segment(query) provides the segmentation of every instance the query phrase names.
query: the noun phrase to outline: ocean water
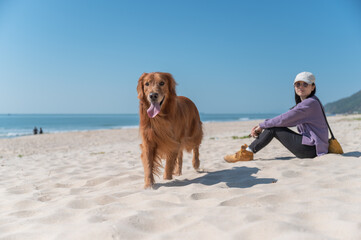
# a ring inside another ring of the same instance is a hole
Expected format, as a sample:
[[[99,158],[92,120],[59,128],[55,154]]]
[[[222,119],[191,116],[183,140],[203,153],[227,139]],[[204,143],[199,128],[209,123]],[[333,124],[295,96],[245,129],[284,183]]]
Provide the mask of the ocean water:
[[[50,133],[74,131],[81,131],[105,129],[110,129],[125,128],[138,127],[139,122],[139,118],[138,114],[0,114],[0,138],[8,138],[21,136],[32,135],[35,126],[37,129],[42,128],[44,133]],[[201,113],[200,115],[202,122],[209,122],[216,121],[214,122],[229,121],[244,121],[256,119],[261,119],[272,118],[278,114],[207,114]]]

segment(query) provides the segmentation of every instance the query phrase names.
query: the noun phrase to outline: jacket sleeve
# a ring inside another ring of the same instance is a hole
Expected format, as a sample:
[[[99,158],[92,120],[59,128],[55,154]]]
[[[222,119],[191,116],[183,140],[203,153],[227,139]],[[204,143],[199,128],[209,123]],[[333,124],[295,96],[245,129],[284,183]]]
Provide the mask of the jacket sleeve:
[[[310,121],[312,117],[312,114],[317,106],[314,104],[316,104],[315,100],[311,99],[306,99],[297,105],[292,109],[285,113],[275,117],[271,119],[268,119],[258,125],[262,128],[281,127],[293,127],[299,124],[306,123]]]

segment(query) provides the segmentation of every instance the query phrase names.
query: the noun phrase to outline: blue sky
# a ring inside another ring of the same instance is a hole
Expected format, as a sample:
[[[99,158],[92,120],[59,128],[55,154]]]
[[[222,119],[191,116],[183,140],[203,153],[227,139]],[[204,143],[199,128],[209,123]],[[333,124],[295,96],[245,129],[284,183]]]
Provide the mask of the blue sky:
[[[137,80],[143,72],[163,71],[172,73],[178,83],[177,93],[188,97],[196,103],[200,112],[207,113],[282,113],[294,104],[293,78],[301,71],[312,71],[316,77],[317,94],[324,104],[349,96],[361,89],[361,2],[357,0],[294,0],[204,1],[189,0],[181,1],[120,1],[64,0],[55,1],[41,0],[0,0],[0,113],[137,113],[139,105],[136,90]]]

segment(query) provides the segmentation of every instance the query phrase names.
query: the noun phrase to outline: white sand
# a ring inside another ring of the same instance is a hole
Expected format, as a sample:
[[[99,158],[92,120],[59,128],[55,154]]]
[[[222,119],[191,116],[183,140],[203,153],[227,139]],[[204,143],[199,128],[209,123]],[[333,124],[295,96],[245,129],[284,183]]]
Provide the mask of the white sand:
[[[204,124],[205,136],[200,151],[202,173],[195,172],[191,166],[191,154],[184,154],[183,175],[171,181],[156,178],[155,190],[143,190],[143,169],[140,158],[140,138],[137,129],[130,129],[69,133],[49,134],[11,139],[0,139],[0,239],[102,239],[309,239],[361,239],[361,119],[361,115],[330,117],[329,121],[344,150],[344,155],[329,154],[316,159],[299,159],[294,157],[276,140],[256,155],[256,161],[229,164],[223,161],[223,155],[237,151],[243,143],[250,143],[251,139],[234,140],[231,136],[245,136],[258,121]]]

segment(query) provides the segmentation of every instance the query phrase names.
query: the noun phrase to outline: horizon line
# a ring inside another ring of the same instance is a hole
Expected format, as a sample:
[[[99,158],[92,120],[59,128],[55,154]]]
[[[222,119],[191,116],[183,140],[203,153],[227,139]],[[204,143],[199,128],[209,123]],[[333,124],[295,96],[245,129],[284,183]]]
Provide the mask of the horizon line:
[[[0,113],[0,115],[139,115],[139,113]],[[239,113],[235,112],[231,113],[211,113],[199,112],[199,114],[220,114],[218,115],[225,114],[280,114],[278,113],[270,112],[260,113],[262,112],[254,113]]]

